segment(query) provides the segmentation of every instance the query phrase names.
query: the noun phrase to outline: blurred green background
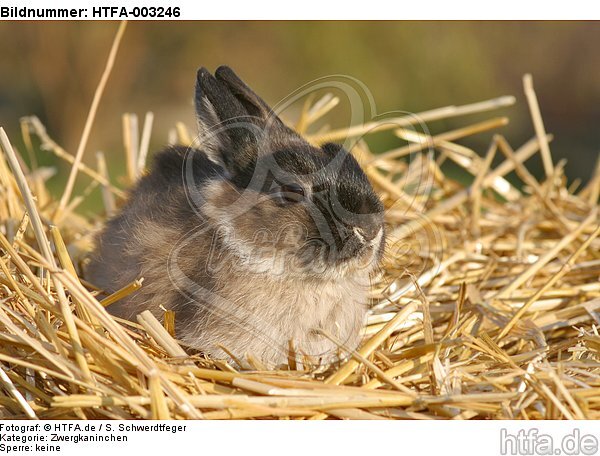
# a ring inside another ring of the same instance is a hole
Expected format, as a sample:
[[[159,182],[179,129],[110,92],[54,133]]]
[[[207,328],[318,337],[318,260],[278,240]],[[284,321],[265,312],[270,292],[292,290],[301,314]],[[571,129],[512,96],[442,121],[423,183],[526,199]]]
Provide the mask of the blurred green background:
[[[86,153],[86,161],[93,164],[94,152],[99,149],[108,154],[112,176],[123,173],[122,112],[137,112],[141,122],[146,111],[154,111],[155,119],[151,145],[154,150],[166,143],[168,130],[179,120],[194,128],[192,97],[196,69],[202,65],[214,70],[220,63],[229,65],[272,105],[308,81],[331,74],[345,74],[361,80],[371,91],[379,113],[394,110],[416,112],[448,105],[460,105],[504,95],[516,95],[517,105],[491,114],[429,124],[433,134],[497,115],[508,115],[512,123],[501,130],[516,148],[534,134],[522,88],[522,74],[532,72],[547,131],[556,134],[551,147],[555,159],[568,158],[567,176],[586,180],[592,171],[600,145],[600,51],[600,24],[593,22],[320,22],[130,22],[100,106]],[[3,22],[0,26],[0,121],[17,147],[22,147],[18,123],[21,116],[36,114],[47,127],[50,135],[69,152],[74,153],[118,24],[114,22]],[[59,174],[51,180],[53,189],[62,189],[69,168],[48,153],[39,153],[40,164],[59,166]],[[371,144],[375,151],[401,145],[401,141],[388,134]],[[463,142],[483,154],[491,136],[491,132]],[[86,179],[82,176],[78,183],[79,189]],[[539,175],[539,164],[532,164]]]

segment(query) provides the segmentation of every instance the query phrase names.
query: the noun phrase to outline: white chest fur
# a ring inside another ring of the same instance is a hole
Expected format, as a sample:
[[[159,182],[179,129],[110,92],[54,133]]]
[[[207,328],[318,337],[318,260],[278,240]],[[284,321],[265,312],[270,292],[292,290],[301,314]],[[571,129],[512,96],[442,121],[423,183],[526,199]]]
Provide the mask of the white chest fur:
[[[338,346],[319,331],[326,332],[352,350],[356,347],[367,308],[368,277],[348,278],[338,282],[307,283],[302,281],[270,280],[254,280],[244,275],[216,287],[212,292],[220,297],[212,301],[215,307],[209,312],[199,308],[197,326],[188,328],[183,337],[185,343],[203,348],[215,357],[223,356],[220,344],[241,360],[250,354],[272,365],[284,363],[288,360],[289,340],[293,341],[296,352],[318,359],[330,361],[338,355]],[[343,349],[341,355],[347,356]]]

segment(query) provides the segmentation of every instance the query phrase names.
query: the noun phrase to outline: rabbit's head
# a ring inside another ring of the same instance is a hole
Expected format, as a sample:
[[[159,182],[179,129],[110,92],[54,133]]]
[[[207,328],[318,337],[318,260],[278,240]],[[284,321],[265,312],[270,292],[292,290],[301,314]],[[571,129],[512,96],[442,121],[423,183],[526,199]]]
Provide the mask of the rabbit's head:
[[[333,279],[373,270],[380,258],[384,243],[383,206],[357,161],[341,146],[334,144],[314,147],[285,125],[267,104],[258,96],[228,67],[219,67],[213,75],[203,68],[198,71],[195,102],[200,131],[199,148],[224,168],[222,177],[208,181],[197,192],[202,213],[217,234],[219,248],[236,257],[235,264],[251,272],[266,273],[283,277],[318,277]]]

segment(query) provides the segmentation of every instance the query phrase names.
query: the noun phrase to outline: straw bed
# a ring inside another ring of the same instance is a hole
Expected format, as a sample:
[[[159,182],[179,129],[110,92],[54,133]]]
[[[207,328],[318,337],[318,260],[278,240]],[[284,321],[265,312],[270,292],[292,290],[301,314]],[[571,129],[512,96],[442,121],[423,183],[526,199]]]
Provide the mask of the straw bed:
[[[92,233],[100,223],[77,214],[77,207],[97,185],[109,215],[123,201],[124,193],[107,174],[104,154],[97,154],[97,169],[81,162],[91,122],[75,157],[56,144],[36,118],[22,119],[24,142],[32,153],[35,144],[78,168],[70,174],[92,181],[84,193],[71,195],[74,176],[62,196],[54,199],[44,185],[49,173],[43,169],[28,169],[1,129],[0,182],[0,380],[4,393],[0,398],[0,415],[5,418],[156,419],[183,418],[230,419],[252,418],[307,419],[600,419],[600,280],[600,234],[598,208],[600,165],[584,188],[567,187],[563,163],[553,163],[549,145],[552,137],[545,132],[530,77],[524,81],[536,136],[515,150],[498,131],[509,119],[497,117],[433,136],[410,128],[418,117],[428,121],[498,110],[515,103],[512,96],[464,106],[442,108],[406,117],[311,134],[311,127],[339,103],[332,94],[305,105],[295,126],[312,143],[348,139],[355,142],[353,150],[385,203],[389,237],[383,269],[373,280],[371,309],[362,344],[345,362],[325,367],[290,350],[289,364],[268,372],[250,355],[247,360],[256,369],[242,372],[236,365],[189,355],[172,336],[174,315],[168,313],[164,327],[147,312],[131,323],[115,319],[107,313],[106,306],[144,286],[142,278],[99,302],[96,290],[80,276],[82,263],[92,247]],[[135,116],[123,117],[128,182],[138,178],[145,166],[152,121],[151,113],[140,126]],[[360,138],[373,132],[386,130],[407,142],[404,147],[374,155]],[[469,184],[462,184],[443,174],[442,163],[450,159],[473,177]],[[476,152],[458,143],[464,136],[493,134],[489,149]],[[546,178],[537,182],[524,162],[540,153]],[[172,140],[188,144],[191,136],[181,123],[173,130]],[[514,171],[523,184],[521,189],[505,177]]]

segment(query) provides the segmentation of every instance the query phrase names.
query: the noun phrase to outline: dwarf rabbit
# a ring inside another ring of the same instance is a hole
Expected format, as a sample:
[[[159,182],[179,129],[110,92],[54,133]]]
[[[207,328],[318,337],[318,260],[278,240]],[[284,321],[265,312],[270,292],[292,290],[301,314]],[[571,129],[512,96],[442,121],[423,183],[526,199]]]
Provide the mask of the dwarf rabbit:
[[[144,277],[142,289],[109,307],[111,314],[130,319],[147,308],[160,318],[165,308],[176,312],[176,335],[182,343],[216,358],[244,360],[250,354],[271,367],[287,362],[291,340],[296,351],[327,363],[343,353],[325,332],[352,349],[356,348],[367,309],[370,274],[377,268],[385,242],[382,204],[356,160],[340,146],[332,143],[315,148],[288,127],[229,67],[221,66],[213,75],[203,67],[197,73],[195,104],[199,127],[198,148],[172,146],[156,155],[150,170],[137,182],[121,212],[109,221],[96,239],[97,244],[87,269],[87,279],[107,292],[113,292],[139,277]]]

